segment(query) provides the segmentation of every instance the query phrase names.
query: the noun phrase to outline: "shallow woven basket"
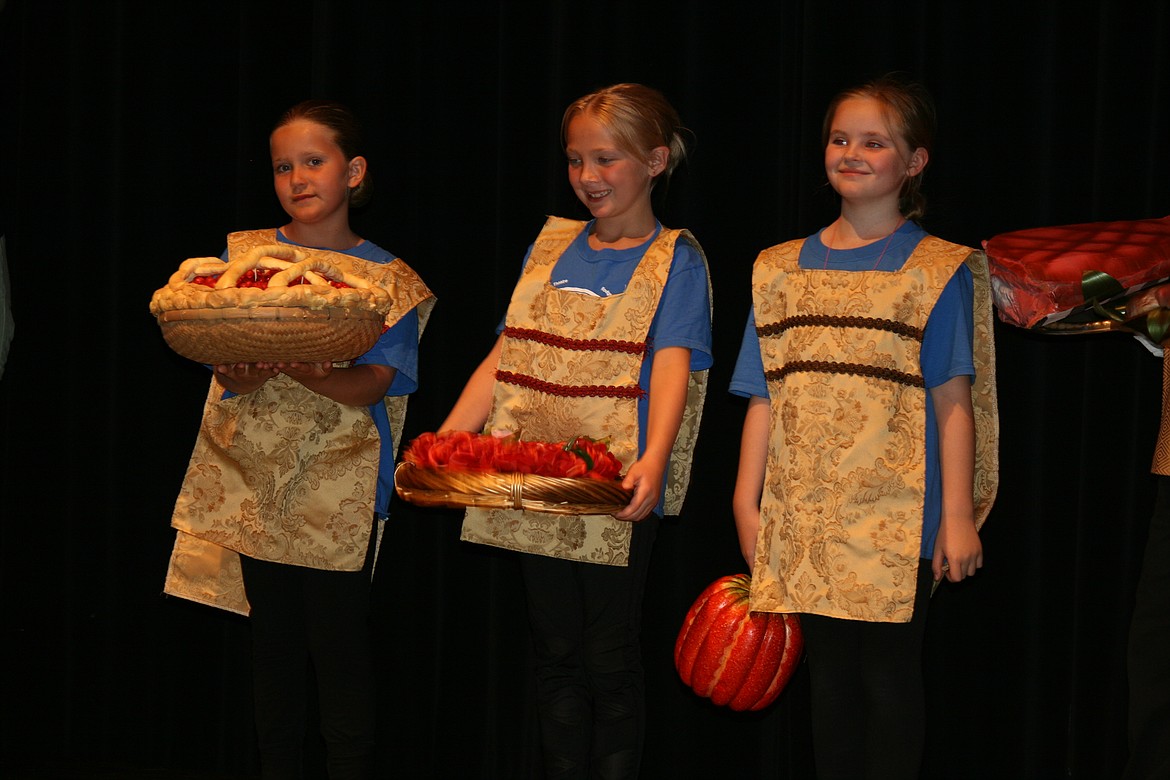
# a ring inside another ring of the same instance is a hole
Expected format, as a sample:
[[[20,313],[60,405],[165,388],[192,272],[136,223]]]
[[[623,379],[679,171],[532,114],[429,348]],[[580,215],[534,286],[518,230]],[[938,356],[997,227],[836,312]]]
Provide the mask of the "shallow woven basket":
[[[382,333],[383,316],[374,311],[355,311],[343,308],[312,309],[292,307],[257,307],[251,308],[197,309],[178,309],[161,312],[157,318],[166,341],[175,352],[197,362],[214,365],[236,363],[273,362],[311,362],[342,361],[359,357],[371,348]]]
[[[396,491],[404,499],[419,506],[438,507],[473,507],[493,509],[518,509],[557,514],[613,514],[628,506],[633,492],[622,488],[619,480],[597,480],[586,478],[556,478],[533,474],[488,472],[444,471],[418,468],[404,461],[395,470]]]

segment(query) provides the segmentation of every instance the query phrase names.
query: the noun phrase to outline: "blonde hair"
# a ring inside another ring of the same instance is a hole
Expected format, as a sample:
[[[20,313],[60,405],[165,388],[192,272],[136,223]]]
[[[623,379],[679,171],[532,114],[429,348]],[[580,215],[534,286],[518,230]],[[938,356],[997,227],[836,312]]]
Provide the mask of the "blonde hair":
[[[586,115],[598,121],[610,134],[621,148],[643,162],[649,162],[648,152],[657,147],[668,147],[669,155],[664,168],[657,178],[669,179],[670,175],[686,156],[686,146],[682,134],[684,130],[677,112],[661,92],[641,84],[620,83],[595,91],[576,100],[565,110],[561,125],[561,145],[567,146],[568,126],[577,115]]]

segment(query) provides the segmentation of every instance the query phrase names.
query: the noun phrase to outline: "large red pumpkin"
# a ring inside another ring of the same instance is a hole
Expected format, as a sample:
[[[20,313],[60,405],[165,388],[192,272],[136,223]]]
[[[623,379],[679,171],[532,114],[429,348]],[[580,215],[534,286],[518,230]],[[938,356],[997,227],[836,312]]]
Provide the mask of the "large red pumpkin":
[[[749,606],[750,577],[746,573],[721,577],[703,591],[688,612],[676,642],[674,654],[676,668],[683,682],[699,695],[710,698],[713,703],[738,711],[760,710],[772,703],[784,688],[799,662],[804,646],[798,615],[792,614],[751,612]]]

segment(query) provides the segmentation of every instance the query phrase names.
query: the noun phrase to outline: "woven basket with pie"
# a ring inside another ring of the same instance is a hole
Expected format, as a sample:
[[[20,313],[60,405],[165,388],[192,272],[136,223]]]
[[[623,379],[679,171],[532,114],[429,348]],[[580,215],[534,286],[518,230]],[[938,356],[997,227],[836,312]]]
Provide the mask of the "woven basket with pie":
[[[525,441],[512,434],[477,434],[461,431],[422,434],[411,443],[395,473],[395,487],[400,497],[419,506],[526,510],[556,514],[588,515],[613,514],[628,506],[633,494],[621,486],[621,464],[604,442],[580,436],[560,443]]]
[[[182,356],[206,364],[345,361],[361,356],[373,346],[384,329],[384,319],[393,302],[393,293],[362,274],[363,261],[348,257],[345,265],[288,244],[257,246],[239,258],[227,263],[215,257],[197,257],[184,261],[165,286],[155,292],[149,305],[169,346]]]

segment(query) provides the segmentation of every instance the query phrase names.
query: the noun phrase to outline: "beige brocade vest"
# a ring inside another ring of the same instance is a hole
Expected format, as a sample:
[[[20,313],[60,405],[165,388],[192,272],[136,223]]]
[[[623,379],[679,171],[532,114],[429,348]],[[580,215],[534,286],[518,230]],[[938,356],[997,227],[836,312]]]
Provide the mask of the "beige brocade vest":
[[[931,311],[956,268],[965,261],[974,275],[975,379],[972,389],[976,434],[975,515],[978,528],[986,518],[998,486],[998,421],[995,392],[990,286],[984,253],[927,236],[898,272],[801,270],[797,264],[802,240],[764,250],[753,270],[753,302],[771,403],[771,428],[751,596],[752,610],[807,613],[874,622],[908,622],[912,616],[921,543],[925,486],[925,388],[920,366],[921,338]]]
[[[223,399],[224,389],[213,377],[198,435],[172,519],[177,535],[163,592],[242,614],[249,612],[240,570],[239,553],[259,559],[328,570],[359,571],[365,558],[374,515],[380,450],[380,436],[366,408],[342,405],[312,392],[280,374],[252,393]],[[384,321],[388,327],[418,306],[420,336],[434,303],[434,295],[401,259],[385,264],[372,263],[340,253],[313,250],[346,271],[369,280],[393,293],[394,302]],[[228,235],[229,257],[235,257],[256,246],[277,243],[275,230],[238,232]],[[406,405],[405,395],[385,398],[395,445],[399,442]]]
[[[506,317],[503,345],[486,429],[521,431],[524,439],[558,441],[577,435],[606,439],[625,470],[638,458],[638,382],[649,331],[670,269],[677,240],[687,240],[701,251],[688,231],[663,229],[644,254],[624,293],[604,298],[555,288],[549,283],[556,261],[585,227],[585,222],[550,217],[538,238],[513,295]],[[611,565],[627,565],[632,524],[606,515],[571,516],[512,510],[468,509],[461,536],[463,540],[564,559]],[[708,372],[691,372],[685,411],[668,470],[665,509],[668,514],[679,514],[689,481],[693,448],[699,426]],[[586,385],[607,394],[573,394]]]
[[[1163,354],[1163,375],[1162,408],[1160,424],[1152,466],[1152,472],[1159,475],[1170,476],[1170,340],[1162,342]]]

